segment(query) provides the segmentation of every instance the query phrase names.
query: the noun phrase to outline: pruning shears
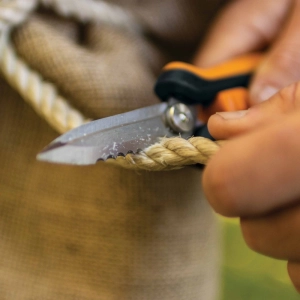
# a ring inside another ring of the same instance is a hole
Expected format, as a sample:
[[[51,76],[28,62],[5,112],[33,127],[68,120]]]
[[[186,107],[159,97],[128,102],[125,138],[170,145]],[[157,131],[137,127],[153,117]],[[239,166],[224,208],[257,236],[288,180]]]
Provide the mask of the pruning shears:
[[[166,137],[180,136],[187,139],[192,136],[204,136],[212,139],[205,125],[210,115],[218,111],[230,111],[248,109],[247,87],[252,74],[261,60],[261,54],[254,53],[246,55],[206,69],[199,68],[193,65],[181,62],[171,62],[163,68],[154,87],[155,92],[162,102],[158,104],[142,108],[121,114],[93,121],[78,127],[62,135],[49,144],[37,157],[40,160],[57,163],[83,165],[94,164],[98,161],[119,156],[124,156],[128,153],[137,153],[157,142],[159,138]]]

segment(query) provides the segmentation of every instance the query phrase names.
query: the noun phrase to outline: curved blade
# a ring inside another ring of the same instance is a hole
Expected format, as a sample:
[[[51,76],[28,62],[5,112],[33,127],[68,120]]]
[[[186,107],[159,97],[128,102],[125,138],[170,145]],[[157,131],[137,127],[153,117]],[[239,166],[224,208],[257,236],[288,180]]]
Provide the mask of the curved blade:
[[[144,149],[149,146],[155,143],[159,137],[170,136],[176,135],[165,126],[164,113],[168,106],[167,102],[140,109],[122,114],[94,121],[74,129],[56,139],[36,157],[40,160],[57,163],[83,165],[94,164],[99,160],[103,160],[120,155],[125,155],[129,152],[136,152],[140,149]]]

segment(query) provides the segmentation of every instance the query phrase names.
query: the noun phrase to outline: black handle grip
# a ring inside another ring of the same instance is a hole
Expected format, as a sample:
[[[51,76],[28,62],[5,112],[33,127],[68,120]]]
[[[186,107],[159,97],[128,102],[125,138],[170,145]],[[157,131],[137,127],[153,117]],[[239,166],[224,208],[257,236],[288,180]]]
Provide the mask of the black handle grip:
[[[179,70],[172,70],[164,72],[159,76],[154,88],[155,93],[162,101],[166,101],[170,98],[173,97],[189,105],[200,104],[204,106],[210,106],[219,91],[236,87],[247,87],[251,78],[251,74],[245,74],[221,79],[211,80],[207,80],[195,75],[190,72],[178,69]]]
[[[215,141],[215,140],[211,134],[210,133],[206,124],[201,126],[200,126],[195,129],[194,132],[194,136],[199,136],[207,138],[213,141]]]

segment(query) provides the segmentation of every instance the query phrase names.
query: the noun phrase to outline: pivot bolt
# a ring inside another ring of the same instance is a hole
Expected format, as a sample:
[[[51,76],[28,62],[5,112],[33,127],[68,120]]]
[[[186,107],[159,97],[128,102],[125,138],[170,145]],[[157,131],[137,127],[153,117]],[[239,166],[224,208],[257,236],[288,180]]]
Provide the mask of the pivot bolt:
[[[190,132],[193,130],[195,121],[192,112],[189,107],[182,103],[176,103],[169,107],[166,112],[166,119],[168,124],[174,132],[183,133]]]

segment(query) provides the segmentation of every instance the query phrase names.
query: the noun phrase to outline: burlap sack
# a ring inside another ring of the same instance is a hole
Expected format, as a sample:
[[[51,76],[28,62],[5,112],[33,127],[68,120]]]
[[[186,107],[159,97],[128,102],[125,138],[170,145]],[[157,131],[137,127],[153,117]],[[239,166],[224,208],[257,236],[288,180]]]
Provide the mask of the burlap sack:
[[[179,300],[216,299],[219,287],[219,245],[216,221],[202,194],[201,187],[201,172],[195,168],[187,168],[177,171],[157,173],[142,172],[136,173],[103,164],[85,167],[53,165],[36,161],[35,156],[41,149],[57,136],[56,132],[29,107],[5,81],[0,80],[0,114],[1,118],[0,135],[0,299],[15,300],[67,300],[71,299],[96,300]],[[57,86],[60,92],[88,117],[99,118],[152,104],[158,101],[152,94],[152,88],[156,75],[163,64],[172,58],[182,59],[190,54],[204,28],[220,1],[210,1],[208,9],[201,1],[166,0],[148,1],[122,0],[117,2],[133,10],[148,29],[147,37],[139,37],[115,28],[98,25],[88,25],[82,26],[71,20],[61,20],[45,12],[37,14],[14,32],[13,41],[18,52],[28,64]]]

